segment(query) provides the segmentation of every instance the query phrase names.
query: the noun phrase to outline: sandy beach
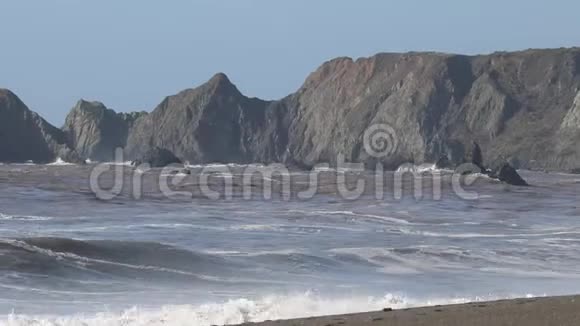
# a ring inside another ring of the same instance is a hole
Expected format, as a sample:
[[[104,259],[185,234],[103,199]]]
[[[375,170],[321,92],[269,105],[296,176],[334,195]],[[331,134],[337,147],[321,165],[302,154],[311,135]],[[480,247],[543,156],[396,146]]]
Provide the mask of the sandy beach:
[[[362,325],[385,326],[576,326],[580,325],[580,296],[537,298],[507,300],[483,303],[473,303],[457,305],[428,307],[393,311],[386,307],[385,311],[347,315],[300,319],[285,321],[271,321],[255,324],[261,326],[293,326],[297,325],[310,326],[349,326]]]

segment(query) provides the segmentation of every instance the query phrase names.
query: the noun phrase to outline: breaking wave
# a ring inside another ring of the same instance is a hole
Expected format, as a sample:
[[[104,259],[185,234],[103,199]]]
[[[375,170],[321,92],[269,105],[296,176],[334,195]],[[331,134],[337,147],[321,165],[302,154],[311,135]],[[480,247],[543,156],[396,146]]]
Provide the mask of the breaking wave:
[[[82,241],[70,239],[52,238],[6,239],[0,238],[0,265],[18,273],[40,273],[44,275],[83,275],[81,273],[98,273],[102,275],[117,276],[180,279],[212,281],[218,280],[215,272],[228,266],[223,259],[200,253],[192,252],[156,243],[125,242],[119,241]]]
[[[0,214],[0,220],[4,220],[25,221],[47,221],[52,219],[52,217],[38,216],[28,216],[16,215],[12,215],[1,213]]]
[[[328,299],[307,291],[308,293],[285,296],[267,296],[256,300],[246,299],[231,300],[223,303],[215,303],[196,306],[189,305],[173,306],[166,306],[156,310],[135,308],[118,313],[103,313],[90,316],[32,316],[12,314],[4,317],[0,317],[0,324],[10,326],[30,326],[34,325],[53,326],[70,326],[75,325],[98,326],[153,326],[194,325],[198,326],[221,325],[227,325],[285,319],[375,311],[385,308],[401,309],[414,307],[486,301],[507,298],[490,296],[469,298],[438,298],[423,300],[410,298],[400,295],[388,294],[383,297],[354,297],[346,299]]]
[[[403,172],[421,173],[432,172],[446,171],[448,170],[438,169],[435,164],[426,164],[418,165],[406,164],[399,167],[396,172],[402,173]]]
[[[74,165],[76,164],[70,163],[65,161],[59,157],[55,160],[55,162],[47,164],[47,165],[52,166],[65,166]]]

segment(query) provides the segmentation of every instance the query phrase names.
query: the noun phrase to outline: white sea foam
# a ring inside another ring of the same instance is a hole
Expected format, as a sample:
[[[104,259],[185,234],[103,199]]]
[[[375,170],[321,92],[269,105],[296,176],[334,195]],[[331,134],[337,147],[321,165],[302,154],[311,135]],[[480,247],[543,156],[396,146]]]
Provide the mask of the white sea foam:
[[[70,163],[65,161],[59,157],[58,157],[55,162],[47,164],[47,165],[52,166],[65,166],[74,165],[76,164]]]
[[[236,168],[252,167],[257,168],[265,168],[266,166],[262,164],[257,163],[251,164],[238,164],[234,163],[224,164],[219,163],[201,164],[189,164],[186,162],[185,166],[188,168],[209,168],[207,169],[216,168],[231,168],[229,167]]]
[[[249,224],[247,225],[238,225],[229,227],[233,230],[244,231],[279,231],[281,227],[282,226],[276,225],[256,224]]]
[[[182,172],[178,172],[176,173],[171,173],[163,174],[159,175],[162,177],[186,177],[189,175],[187,174]],[[136,169],[140,172],[138,173],[144,173],[146,172],[139,170],[141,169]]]
[[[53,219],[51,218],[53,217],[37,216],[30,216],[16,215],[12,215],[1,213],[0,214],[0,220],[12,220],[33,221],[45,221]]]
[[[454,172],[453,170],[443,169],[441,169],[437,168],[435,164],[423,164],[419,165],[405,164],[398,168],[396,172],[402,173],[405,172],[419,173],[434,172]]]
[[[0,317],[0,324],[8,326],[30,326],[34,325],[51,326],[70,326],[74,325],[97,326],[169,326],[203,326],[236,324],[274,320],[373,311],[380,310],[387,307],[399,309],[422,306],[430,306],[444,304],[454,304],[501,299],[506,297],[486,297],[464,298],[432,299],[418,300],[390,294],[380,298],[372,297],[353,297],[346,299],[330,299],[322,298],[311,293],[286,296],[269,296],[256,300],[244,299],[232,300],[218,304],[208,304],[196,306],[185,305],[181,306],[168,306],[155,310],[147,310],[136,308],[130,309],[120,313],[105,313],[88,316],[84,315],[70,316],[32,316],[12,314],[8,316]]]
[[[579,235],[580,235],[580,231],[576,230],[565,231],[557,232],[535,233],[502,234],[498,233],[496,234],[474,233],[443,233],[424,231],[417,231],[406,229],[400,229],[399,231],[404,234],[425,236],[430,237],[451,238],[460,239],[483,238],[509,238],[510,241],[517,237],[526,238],[539,238],[551,236]]]
[[[363,172],[365,171],[359,168],[348,168],[344,167],[338,168],[324,167],[320,166],[322,167],[316,167],[315,166],[314,171],[319,172],[326,172],[345,173],[352,172],[356,173],[359,172]]]
[[[38,247],[19,240],[5,239],[0,238],[0,243],[4,243],[14,247],[23,249],[30,252],[35,252],[59,259],[68,259],[74,261],[80,266],[85,266],[94,263],[115,266],[139,270],[143,270],[168,273],[195,277],[201,279],[215,281],[220,279],[213,276],[191,273],[191,272],[157,266],[145,265],[137,265],[92,258],[77,255],[73,253],[53,251],[51,250]]]
[[[396,218],[392,217],[375,215],[369,214],[358,213],[351,211],[325,211],[319,210],[313,211],[291,210],[290,212],[296,213],[300,213],[308,215],[336,215],[349,216],[363,218],[371,219],[380,220],[397,224],[401,224],[408,225],[412,223],[403,219]]]
[[[10,163],[7,165],[14,165],[19,166],[17,165],[26,166],[36,166],[37,164],[32,161],[27,161],[24,163]]]

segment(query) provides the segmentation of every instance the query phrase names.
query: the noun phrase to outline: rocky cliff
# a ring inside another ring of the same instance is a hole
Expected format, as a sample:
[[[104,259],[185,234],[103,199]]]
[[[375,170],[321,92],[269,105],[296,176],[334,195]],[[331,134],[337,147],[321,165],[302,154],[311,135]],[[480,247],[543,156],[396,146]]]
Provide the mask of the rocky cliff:
[[[63,130],[67,136],[69,142],[77,151],[81,156],[94,160],[101,161],[112,161],[114,158],[115,148],[125,148],[128,135],[135,121],[146,113],[142,112],[138,113],[119,113],[107,108],[101,102],[89,102],[84,100],[80,100],[67,116]]]
[[[285,116],[283,110],[278,110],[276,103],[244,97],[224,74],[217,74],[205,84],[197,88],[183,91],[178,94],[167,97],[152,113],[137,120],[128,138],[126,152],[129,158],[133,159],[152,148],[158,147],[170,150],[183,160],[197,163],[224,162],[239,163],[280,161],[279,153],[286,149],[285,142],[275,137],[280,133],[284,133],[285,128],[277,122]]]
[[[322,162],[335,162],[338,154],[344,155],[347,160],[372,164],[379,161],[391,169],[405,162],[436,162],[442,155],[457,163],[462,161],[474,140],[481,144],[488,164],[493,165],[492,160],[508,160],[526,168],[567,170],[580,166],[579,130],[580,104],[580,51],[576,49],[556,49],[493,54],[484,56],[468,56],[431,53],[382,54],[357,60],[340,58],[327,62],[311,75],[297,92],[280,101],[268,102],[244,97],[223,74],[217,75],[205,85],[167,98],[149,116],[139,120],[129,138],[127,146],[128,154],[134,156],[153,146],[167,148],[183,159],[195,162],[284,162],[307,166]],[[389,125],[390,146],[388,154],[378,158],[368,154],[364,144],[365,130],[374,125]]]
[[[463,158],[473,140],[481,144],[486,158],[497,159],[510,159],[528,168],[569,169],[579,165],[578,129],[577,116],[580,79],[580,49],[560,49],[556,50],[535,50],[513,53],[502,53],[473,57],[431,53],[381,54],[371,58],[354,61],[348,58],[337,59],[327,63],[309,77],[304,86],[292,97],[293,119],[290,129],[289,149],[295,159],[309,163],[332,160],[339,152],[356,161],[372,161],[362,147],[362,136],[367,127],[377,124],[386,124],[392,127],[397,141],[396,148],[387,156],[379,159],[391,167],[404,162],[432,162],[443,155],[457,162]]]
[[[154,148],[168,149],[183,160],[198,163],[221,162],[279,162],[306,167],[321,162],[335,162],[338,155],[342,155],[349,161],[363,162],[371,165],[380,161],[389,169],[406,162],[422,163],[438,161],[442,156],[457,164],[464,159],[474,141],[480,144],[488,165],[493,165],[495,160],[507,160],[525,168],[556,170],[569,170],[580,166],[580,50],[574,49],[537,50],[476,56],[428,53],[382,54],[356,60],[340,58],[327,62],[310,75],[298,91],[279,101],[267,101],[245,97],[224,74],[218,74],[202,86],[167,97],[148,115],[121,116],[96,103],[80,102],[70,114],[64,129],[72,146],[85,156],[100,160],[107,159],[116,146],[124,146],[128,159],[136,158]],[[376,155],[365,147],[365,137],[373,125],[387,133],[385,155]]]
[[[37,113],[30,111],[26,105],[11,91],[4,89],[0,89],[0,162],[22,162],[31,161],[41,163],[53,162],[58,157],[71,161],[78,161],[79,158],[66,141],[66,136],[61,130],[54,127],[40,117]]]

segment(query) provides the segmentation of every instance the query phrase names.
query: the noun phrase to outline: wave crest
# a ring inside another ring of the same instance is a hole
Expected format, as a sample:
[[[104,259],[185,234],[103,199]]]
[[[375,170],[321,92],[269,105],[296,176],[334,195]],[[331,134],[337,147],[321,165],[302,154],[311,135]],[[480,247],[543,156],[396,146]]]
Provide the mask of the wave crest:
[[[136,326],[149,325],[153,326],[194,325],[199,326],[240,324],[244,323],[271,320],[301,318],[328,315],[333,315],[372,311],[377,311],[387,307],[398,309],[445,304],[454,304],[501,299],[506,298],[492,297],[458,298],[423,300],[418,300],[392,294],[388,294],[383,297],[364,297],[344,299],[326,299],[309,292],[304,294],[285,296],[268,296],[257,300],[243,299],[232,300],[219,304],[208,304],[197,306],[168,306],[155,310],[148,310],[133,308],[120,313],[107,313],[90,316],[41,317],[19,315],[8,315],[3,321],[0,317],[0,324],[6,324],[12,326],[30,326],[34,325],[59,326],[85,325],[90,326]]]

